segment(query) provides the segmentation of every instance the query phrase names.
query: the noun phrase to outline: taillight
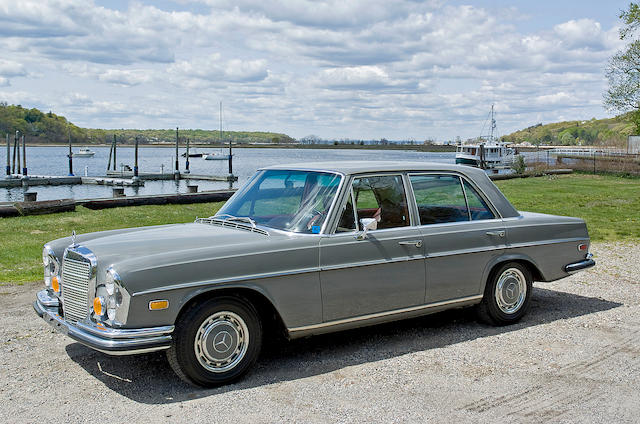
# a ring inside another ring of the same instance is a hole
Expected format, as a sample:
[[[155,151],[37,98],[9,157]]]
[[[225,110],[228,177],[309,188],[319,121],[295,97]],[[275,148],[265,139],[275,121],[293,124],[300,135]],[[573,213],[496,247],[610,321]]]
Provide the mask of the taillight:
[[[583,252],[587,252],[588,250],[588,244],[584,243],[580,244],[579,244],[577,248],[578,248],[578,251]]]

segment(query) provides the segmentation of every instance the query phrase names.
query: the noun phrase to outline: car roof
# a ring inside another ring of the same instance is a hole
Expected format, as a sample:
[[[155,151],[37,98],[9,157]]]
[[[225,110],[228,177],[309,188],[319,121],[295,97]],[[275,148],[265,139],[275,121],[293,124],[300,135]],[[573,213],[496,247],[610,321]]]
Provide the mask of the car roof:
[[[336,172],[346,175],[352,175],[382,172],[417,172],[426,171],[455,172],[463,175],[474,182],[488,197],[503,218],[519,216],[519,212],[515,209],[488,177],[486,173],[481,169],[470,166],[431,162],[403,161],[344,161],[330,162],[315,162],[297,163],[277,165],[260,168],[262,170],[298,170],[323,172]]]
[[[260,169],[296,170],[319,171],[329,171],[342,173],[346,175],[379,172],[387,172],[396,171],[400,172],[409,171],[456,171],[465,174],[475,174],[479,169],[466,166],[432,162],[402,161],[346,161],[330,162],[310,162],[275,165],[262,168]]]

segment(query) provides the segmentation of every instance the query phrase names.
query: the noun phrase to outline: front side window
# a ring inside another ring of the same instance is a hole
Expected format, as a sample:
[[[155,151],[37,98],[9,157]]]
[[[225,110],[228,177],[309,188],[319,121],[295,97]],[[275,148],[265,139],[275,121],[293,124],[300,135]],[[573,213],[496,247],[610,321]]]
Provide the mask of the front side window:
[[[258,224],[278,229],[300,233],[320,233],[328,214],[331,205],[335,197],[342,177],[336,174],[320,172],[284,170],[266,170],[259,173],[250,181],[231,199],[224,205],[216,215],[223,218],[227,215],[235,217],[249,217]]]
[[[421,225],[469,221],[469,220],[494,219],[493,214],[479,195],[467,181],[463,183],[460,177],[452,175],[433,175],[411,175],[410,179],[417,205]]]
[[[350,198],[348,200],[338,225],[336,232],[355,231],[355,222],[353,215],[359,220],[363,218],[375,218],[378,222],[378,229],[392,228],[408,226],[410,221],[404,187],[401,175],[385,175],[381,176],[358,177],[354,179],[351,187],[355,204],[355,212]]]

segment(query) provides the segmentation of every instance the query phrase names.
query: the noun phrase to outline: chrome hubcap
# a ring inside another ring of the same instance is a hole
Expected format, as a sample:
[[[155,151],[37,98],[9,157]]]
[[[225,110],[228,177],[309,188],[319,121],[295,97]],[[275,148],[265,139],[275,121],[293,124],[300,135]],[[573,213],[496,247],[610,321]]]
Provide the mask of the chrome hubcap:
[[[247,351],[249,343],[249,332],[245,322],[239,315],[229,311],[221,311],[210,316],[201,324],[196,334],[194,345],[196,356],[201,365],[209,371],[219,373],[233,369],[244,357]]]
[[[496,303],[501,311],[507,314],[512,314],[518,311],[524,303],[527,292],[527,287],[526,280],[522,272],[516,268],[507,268],[500,276],[496,285],[495,294]]]

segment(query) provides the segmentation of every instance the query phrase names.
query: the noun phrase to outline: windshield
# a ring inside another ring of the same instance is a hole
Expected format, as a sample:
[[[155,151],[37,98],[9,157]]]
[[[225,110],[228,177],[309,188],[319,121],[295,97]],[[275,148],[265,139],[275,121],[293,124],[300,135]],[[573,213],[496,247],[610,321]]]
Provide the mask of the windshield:
[[[292,232],[316,234],[320,233],[337,192],[342,176],[333,173],[285,170],[266,170],[258,173],[225,204],[215,216],[224,219],[231,219],[238,220],[243,218],[248,222],[252,221],[256,224]]]

